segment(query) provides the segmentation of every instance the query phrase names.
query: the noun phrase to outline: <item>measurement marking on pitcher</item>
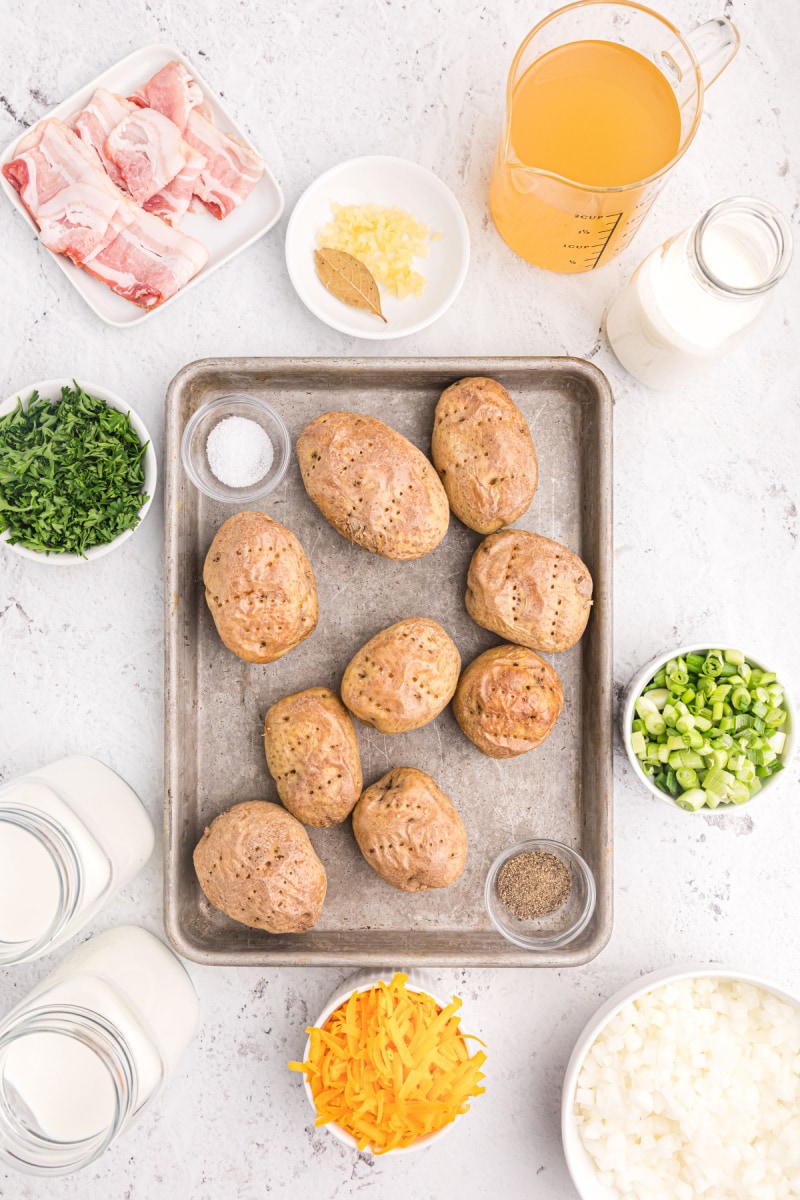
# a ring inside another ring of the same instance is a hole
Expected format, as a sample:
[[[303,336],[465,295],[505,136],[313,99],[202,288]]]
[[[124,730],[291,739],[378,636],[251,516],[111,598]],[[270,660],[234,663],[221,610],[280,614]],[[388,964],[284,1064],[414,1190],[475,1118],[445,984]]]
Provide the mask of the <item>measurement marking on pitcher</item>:
[[[608,214],[606,219],[611,222],[613,217],[613,223],[606,228],[600,228],[595,231],[596,235],[602,237],[603,241],[594,246],[588,247],[590,250],[598,249],[597,255],[593,258],[589,255],[584,264],[585,269],[594,269],[598,264],[613,235],[616,230],[624,213],[620,212],[616,214]]]

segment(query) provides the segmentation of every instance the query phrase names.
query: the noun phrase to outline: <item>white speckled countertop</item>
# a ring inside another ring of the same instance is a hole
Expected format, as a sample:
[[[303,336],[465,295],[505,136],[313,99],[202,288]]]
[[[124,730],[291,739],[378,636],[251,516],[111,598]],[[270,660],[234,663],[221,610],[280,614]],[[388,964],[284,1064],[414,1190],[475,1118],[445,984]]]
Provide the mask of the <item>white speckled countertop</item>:
[[[549,5],[511,0],[329,0],[250,4],[221,0],[105,1],[1,0],[0,9],[0,144],[115,61],[144,43],[170,41],[197,62],[268,157],[291,207],[310,180],[341,159],[375,151],[406,156],[436,170],[460,197],[470,226],[474,257],[463,293],[448,314],[423,334],[384,347],[354,342],[318,323],[293,295],[282,258],[285,223],[198,289],[138,329],[122,332],[97,321],[7,202],[0,203],[0,397],[36,380],[65,374],[106,384],[140,410],[160,447],[164,392],[180,365],[204,355],[569,354],[588,357],[607,373],[615,392],[615,672],[619,690],[643,661],[673,644],[704,640],[740,643],[773,664],[800,695],[800,649],[795,612],[800,574],[798,451],[800,444],[800,360],[791,315],[800,301],[797,268],[783,284],[765,324],[713,376],[668,398],[643,391],[618,368],[599,331],[605,305],[645,252],[725,196],[747,192],[772,201],[796,222],[800,125],[796,88],[800,12],[769,0],[662,0],[664,13],[686,30],[724,8],[743,34],[741,54],[709,93],[701,131],[627,254],[590,276],[562,277],[538,272],[510,254],[490,223],[485,196],[508,66],[519,41]],[[576,1034],[605,997],[639,974],[665,965],[712,961],[745,966],[800,988],[798,767],[786,773],[776,795],[727,824],[714,815],[691,818],[647,797],[616,747],[616,917],[609,948],[584,970],[437,971],[438,992],[460,992],[467,1023],[489,1043],[488,1092],[442,1144],[399,1165],[350,1152],[312,1125],[299,1081],[284,1065],[302,1050],[304,1028],[345,973],[333,970],[190,969],[201,999],[204,1024],[171,1087],[141,1123],[84,1173],[52,1183],[0,1171],[2,1200],[243,1200],[313,1194],[323,1200],[359,1195],[417,1200],[574,1199],[559,1141],[559,1095],[563,1072]],[[0,780],[75,749],[95,754],[130,780],[160,824],[162,793],[161,503],[125,549],[85,569],[54,571],[0,551]],[[139,878],[92,923],[92,931],[129,920],[161,932],[161,850]],[[0,1012],[6,1011],[52,964],[49,959],[0,973]]]

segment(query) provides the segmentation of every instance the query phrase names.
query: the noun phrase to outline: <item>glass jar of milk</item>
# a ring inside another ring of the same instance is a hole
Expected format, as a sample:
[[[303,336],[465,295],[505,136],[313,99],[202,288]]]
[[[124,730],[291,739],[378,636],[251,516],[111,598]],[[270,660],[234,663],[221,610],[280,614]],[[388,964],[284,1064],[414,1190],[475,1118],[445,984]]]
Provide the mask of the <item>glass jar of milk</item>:
[[[70,756],[0,786],[0,965],[31,960],[58,946],[78,931],[115,892],[127,884],[139,871],[154,849],[154,831],[149,816],[131,788],[109,768],[89,756]]]
[[[676,235],[646,257],[606,313],[606,332],[615,354],[627,371],[645,384],[660,391],[675,388],[720,359],[741,340],[769,306],[772,290],[789,268],[792,250],[790,227],[780,213],[768,203],[750,197],[736,197],[716,204],[691,228]]]
[[[146,1109],[167,1082],[198,1027],[199,1007],[192,982],[178,959],[159,939],[139,927],[121,926],[92,937],[73,952],[0,1023],[0,1163],[31,1174],[52,1176],[68,1174],[94,1161]]]

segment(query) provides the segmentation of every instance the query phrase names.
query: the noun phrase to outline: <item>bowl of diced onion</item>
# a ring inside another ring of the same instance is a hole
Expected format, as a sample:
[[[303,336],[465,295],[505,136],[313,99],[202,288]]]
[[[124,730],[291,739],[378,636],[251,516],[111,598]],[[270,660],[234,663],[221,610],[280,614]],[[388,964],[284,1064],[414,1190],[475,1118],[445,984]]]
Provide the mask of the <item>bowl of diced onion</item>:
[[[482,1093],[480,1068],[486,1056],[479,1050],[470,1056],[466,1048],[468,1040],[479,1040],[462,1033],[456,1012],[462,1002],[454,997],[448,1005],[432,992],[426,972],[417,970],[408,975],[362,971],[350,977],[331,997],[309,1033],[302,1062],[290,1063],[290,1069],[303,1073],[304,1091],[318,1123],[333,1110],[346,1108],[348,1128],[330,1118],[323,1125],[336,1140],[354,1150],[395,1157],[423,1150],[442,1138],[469,1108],[469,1099]],[[388,1148],[376,1145],[376,1127],[386,1128],[396,1092],[403,1094],[402,1145],[391,1145],[392,1137],[387,1135]],[[392,1013],[383,1043],[366,1053],[366,1035],[380,1041],[381,1013],[385,1007]],[[425,1122],[425,1112],[444,1109],[452,1098],[451,1111],[431,1119],[432,1131],[410,1134],[411,1127]],[[416,1030],[406,1011],[409,995],[420,1002]],[[320,1075],[330,1066],[334,1076],[345,1061],[348,1066],[344,1078],[323,1082]],[[377,1002],[368,1022],[365,1007],[351,1002],[366,1000],[372,995]],[[428,1089],[434,1097],[427,1105],[423,1093]],[[378,1117],[372,1099],[384,1110]],[[327,1054],[328,1066],[321,1059]]]
[[[562,1140],[567,1165],[581,1200],[691,1200],[702,1195],[771,1200],[798,1194],[800,1175],[800,997],[783,986],[750,973],[717,966],[696,966],[647,974],[613,996],[597,1012],[580,1035],[569,1061],[562,1090]]]
[[[773,785],[790,760],[794,749],[795,707],[784,681],[762,662],[733,646],[699,644],[662,654],[640,670],[628,686],[621,714],[623,743],[636,776],[653,795],[686,812],[737,813]]]

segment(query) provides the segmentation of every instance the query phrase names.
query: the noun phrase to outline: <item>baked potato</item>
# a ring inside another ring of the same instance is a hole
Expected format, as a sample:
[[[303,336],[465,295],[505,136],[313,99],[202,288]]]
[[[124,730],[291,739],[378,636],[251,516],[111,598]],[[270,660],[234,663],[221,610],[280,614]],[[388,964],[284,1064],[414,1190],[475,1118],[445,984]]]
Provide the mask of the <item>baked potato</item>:
[[[283,697],[271,706],[266,715],[264,729],[264,744],[268,769],[275,782],[279,796],[286,809],[303,824],[320,827],[336,824],[348,817],[360,795],[363,782],[358,743],[352,719],[337,695],[326,687],[314,687]]]
[[[492,758],[508,758],[530,751],[542,743],[553,729],[563,707],[563,690],[559,676],[553,668],[531,649],[517,645],[507,644],[489,649],[477,657],[462,673],[452,704],[454,715],[465,736],[483,753]]]
[[[245,925],[275,934],[305,932],[313,926],[321,915],[327,884],[325,869],[315,852],[307,833],[298,820],[279,805],[262,801],[247,801],[235,805],[218,816],[205,831],[194,852],[194,865],[201,888],[212,905],[233,919]]]
[[[397,733],[419,728],[433,720],[451,700],[459,677],[461,661],[457,647],[444,629],[430,618],[413,617],[402,620],[379,632],[358,651],[345,669],[340,692],[344,704],[359,720],[383,733]]]
[[[393,769],[364,791],[353,813],[353,830],[360,849],[369,865],[391,886],[407,892],[418,892],[450,886],[463,873],[468,851],[467,835],[457,810],[428,774],[414,768],[403,767]]]
[[[220,637],[226,647],[244,661],[261,664],[273,662],[297,646],[314,631],[318,618],[318,597],[313,569],[299,541],[291,531],[261,512],[242,512],[227,519],[216,533],[206,556],[203,573],[206,600]]]
[[[593,584],[589,570],[578,556],[559,543],[534,533],[518,530],[506,530],[487,537],[475,551],[469,569],[465,601],[468,612],[478,624],[511,641],[535,650],[561,652],[574,646],[583,634],[591,612]]]
[[[530,506],[538,484],[538,465],[534,444],[525,418],[504,387],[491,378],[471,377],[456,382],[443,392],[436,406],[432,439],[432,459],[444,486],[453,513],[468,527],[482,534],[488,534],[518,519]]]
[[[393,560],[418,559],[432,551],[444,539],[449,523],[449,503],[437,474],[425,455],[402,435],[374,417],[344,412],[327,412],[306,425],[297,440],[297,456],[306,491],[328,522],[344,537],[367,550]]]

